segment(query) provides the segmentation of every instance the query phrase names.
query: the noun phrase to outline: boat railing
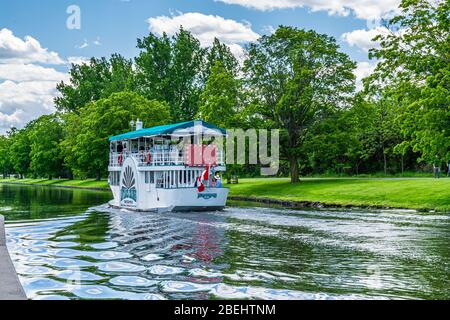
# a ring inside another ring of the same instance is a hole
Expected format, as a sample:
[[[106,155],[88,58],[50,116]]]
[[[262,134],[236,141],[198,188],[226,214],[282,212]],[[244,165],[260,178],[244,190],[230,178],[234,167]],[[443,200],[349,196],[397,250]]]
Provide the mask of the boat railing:
[[[153,166],[168,166],[187,165],[186,160],[185,153],[181,150],[176,149],[174,150],[163,151],[145,152],[125,152],[121,153],[117,152],[110,152],[109,166],[114,167],[121,167],[126,159],[129,157],[132,157],[137,160],[138,167]],[[224,165],[224,155],[223,150],[217,150],[217,154],[216,159],[217,165]]]

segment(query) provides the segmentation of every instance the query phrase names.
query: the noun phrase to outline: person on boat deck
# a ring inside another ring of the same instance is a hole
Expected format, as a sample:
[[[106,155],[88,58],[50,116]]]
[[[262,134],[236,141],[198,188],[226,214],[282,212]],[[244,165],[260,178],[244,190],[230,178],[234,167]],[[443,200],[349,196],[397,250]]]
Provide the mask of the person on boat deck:
[[[221,178],[219,172],[217,172],[214,177],[216,186],[217,188],[221,188],[222,187],[222,183]]]

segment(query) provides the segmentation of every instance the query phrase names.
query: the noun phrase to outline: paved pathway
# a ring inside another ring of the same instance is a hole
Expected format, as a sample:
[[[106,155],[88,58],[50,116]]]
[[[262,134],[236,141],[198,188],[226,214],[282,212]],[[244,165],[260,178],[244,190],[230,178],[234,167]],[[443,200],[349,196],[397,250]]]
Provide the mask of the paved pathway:
[[[0,300],[25,300],[26,296],[21,284],[19,280],[14,267],[7,250],[6,243],[4,224],[4,218],[0,214]]]

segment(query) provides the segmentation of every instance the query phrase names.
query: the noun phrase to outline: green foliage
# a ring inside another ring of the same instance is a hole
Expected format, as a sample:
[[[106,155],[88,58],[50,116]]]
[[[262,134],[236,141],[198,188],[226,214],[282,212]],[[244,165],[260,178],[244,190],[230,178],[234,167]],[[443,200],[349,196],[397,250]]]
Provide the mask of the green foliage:
[[[13,166],[11,162],[10,155],[10,150],[11,140],[6,136],[0,136],[0,174],[3,174],[3,177],[7,177],[5,176],[13,171]]]
[[[61,120],[57,115],[44,115],[37,119],[31,129],[28,133],[30,145],[30,156],[31,160],[30,165],[30,169],[34,175],[41,177],[49,177],[50,180],[53,177],[60,177],[63,173],[63,155],[60,149],[60,143],[63,138],[63,130]]]
[[[205,67],[206,77],[204,78],[208,79],[212,69],[218,61],[225,68],[226,72],[234,76],[236,76],[239,70],[239,64],[237,60],[230,50],[228,46],[222,43],[215,37],[212,47],[208,50],[207,54],[206,69]]]
[[[29,137],[28,132],[32,127],[33,123],[32,122],[23,129],[18,131],[13,132],[10,137],[11,141],[9,153],[9,157],[13,168],[15,173],[16,173],[22,176],[29,172],[30,162],[31,164],[30,152],[31,150]]]
[[[105,58],[97,59],[92,57],[89,63],[78,65],[73,64],[70,73],[70,84],[62,82],[57,85],[57,89],[62,95],[54,99],[58,110],[66,112],[76,112],[88,103],[104,98],[109,97],[112,93],[127,90],[132,90],[134,87],[134,74],[132,68],[132,62],[124,58],[118,54],[113,54],[109,61]]]
[[[315,123],[324,119],[331,110],[347,105],[354,88],[354,76],[352,72],[356,65],[345,54],[340,52],[334,38],[311,31],[300,30],[290,27],[279,27],[273,35],[261,37],[258,42],[250,46],[248,59],[245,63],[245,71],[247,76],[248,84],[252,89],[253,99],[259,101],[255,116],[270,119],[277,127],[286,129],[286,135],[284,152],[290,162],[292,182],[298,182],[298,159],[302,141],[307,129]]]
[[[450,126],[449,1],[403,0],[401,4],[402,13],[387,23],[392,32],[377,36],[382,46],[371,51],[370,56],[380,60],[374,74],[365,80],[365,92],[354,95],[354,64],[340,49],[333,37],[290,27],[279,27],[274,34],[263,37],[249,46],[248,57],[242,68],[227,46],[216,39],[210,48],[202,48],[198,39],[182,28],[174,37],[150,35],[138,40],[139,55],[132,61],[114,53],[110,58],[93,58],[86,64],[72,65],[69,82],[57,84],[60,95],[54,100],[59,113],[30,122],[23,130],[12,129],[6,136],[0,136],[0,173],[54,177],[58,176],[87,178],[104,176],[108,161],[108,137],[129,130],[129,121],[139,117],[148,126],[199,118],[223,127],[281,129],[281,151],[280,176],[290,173],[292,182],[296,182],[299,174],[364,174],[376,172],[393,173],[416,168],[430,162],[441,163],[450,159]],[[255,176],[259,166],[229,166],[229,171],[241,175]]]
[[[203,120],[213,123],[224,128],[228,128],[237,127],[238,117],[238,113],[240,102],[239,96],[240,92],[240,82],[234,77],[232,72],[228,70],[220,60],[217,60],[213,67],[212,65],[210,76],[207,81],[206,86],[200,97],[200,102],[199,117]]]
[[[158,37],[153,34],[138,40],[138,47],[141,51],[139,56],[135,58],[137,73],[136,75],[138,92],[150,100],[154,99],[167,102],[171,109],[172,121],[176,122],[180,121],[191,120],[197,114],[202,82],[203,63],[205,54],[205,49],[201,48],[199,40],[193,37],[191,33],[182,29],[171,39],[165,33],[162,37]]]
[[[143,97],[133,92],[121,92],[112,94],[109,98],[99,100],[90,104],[80,109],[79,115],[72,114],[71,116],[66,118],[67,124],[67,132],[71,133],[76,132],[76,135],[67,135],[65,140],[61,143],[66,155],[71,154],[67,161],[77,175],[96,176],[99,180],[105,173],[108,165],[109,145],[108,137],[128,131],[130,121],[137,118],[141,119],[147,127],[168,123],[170,116],[169,108],[166,103],[162,103],[154,100],[150,101]]]
[[[378,92],[388,87],[401,109],[399,115],[401,131],[406,140],[396,150],[405,150],[409,148],[421,153],[420,159],[431,163],[437,159],[443,162],[450,159],[450,66],[449,62],[450,42],[450,1],[414,0],[403,0],[401,4],[402,14],[394,18],[389,22],[388,26],[393,32],[376,37],[381,43],[381,48],[371,50],[371,56],[381,60],[375,72],[367,81],[367,88],[374,92]]]

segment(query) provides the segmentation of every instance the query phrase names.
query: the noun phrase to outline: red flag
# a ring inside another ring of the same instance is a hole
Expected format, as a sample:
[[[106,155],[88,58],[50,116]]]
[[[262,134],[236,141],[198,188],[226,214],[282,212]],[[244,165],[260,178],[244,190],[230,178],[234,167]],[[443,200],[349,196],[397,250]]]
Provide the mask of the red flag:
[[[201,176],[201,180],[204,181],[208,180],[209,178],[209,165],[207,165]]]
[[[205,189],[205,187],[203,183],[202,182],[201,177],[197,178],[197,183],[196,183],[198,191],[199,192],[203,192]]]

